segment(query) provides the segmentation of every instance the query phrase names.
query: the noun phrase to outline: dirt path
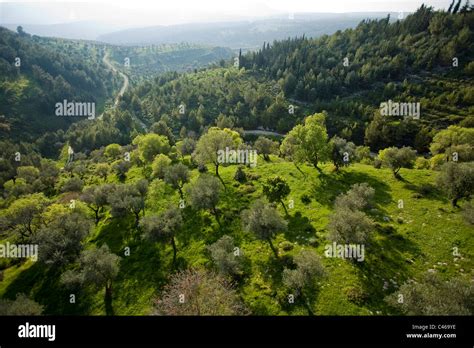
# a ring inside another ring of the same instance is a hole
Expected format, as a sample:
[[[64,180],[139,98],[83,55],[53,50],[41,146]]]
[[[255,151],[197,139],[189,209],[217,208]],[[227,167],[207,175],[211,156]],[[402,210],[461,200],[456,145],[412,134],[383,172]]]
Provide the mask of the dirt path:
[[[123,96],[129,85],[129,80],[128,76],[121,72],[116,69],[111,63],[108,59],[109,57],[109,52],[106,52],[106,53],[103,58],[103,61],[105,65],[115,73],[117,73],[121,76],[124,81],[122,86],[120,90],[115,99],[114,106],[115,107],[117,106],[120,99]]]
[[[115,68],[109,60],[109,52],[107,51],[104,56],[103,59],[104,64],[111,70],[116,74],[118,73],[122,78],[123,80],[123,84],[115,99],[113,107],[115,108],[118,104],[120,100],[120,99],[128,88],[129,86],[129,79],[127,75]],[[136,117],[133,118],[140,124],[140,126],[146,131],[148,131],[148,128],[143,121]]]

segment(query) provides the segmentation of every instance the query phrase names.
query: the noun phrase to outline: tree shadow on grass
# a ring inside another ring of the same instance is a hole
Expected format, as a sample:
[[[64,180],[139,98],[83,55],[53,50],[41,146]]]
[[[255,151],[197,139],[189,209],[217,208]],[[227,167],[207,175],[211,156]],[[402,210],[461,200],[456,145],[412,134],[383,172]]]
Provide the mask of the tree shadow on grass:
[[[318,178],[319,180],[319,184],[313,184],[310,191],[314,199],[319,203],[326,206],[332,207],[337,196],[347,192],[355,183],[366,183],[375,189],[375,201],[380,204],[387,204],[391,202],[390,187],[385,183],[372,176],[361,172],[349,171],[342,171],[338,173],[329,174],[321,173]]]
[[[136,238],[136,233],[130,233],[137,229],[135,229],[134,218],[130,216],[118,218],[110,218],[105,225],[105,223],[100,226],[99,230],[95,236],[91,241],[93,243],[100,247],[104,243],[108,245],[110,249],[117,253],[121,250],[123,254],[123,249],[128,243],[132,238]]]
[[[414,191],[413,198],[418,199],[422,198],[432,200],[437,200],[443,203],[447,203],[448,201],[443,194],[435,185],[429,184],[414,185],[414,184],[407,182],[403,187],[408,190]]]
[[[152,243],[145,240],[130,242],[130,256],[122,256],[119,273],[114,282],[114,291],[113,295],[115,304],[114,313],[118,306],[125,308],[127,311],[134,308],[142,299],[143,293],[148,289],[152,288],[154,289],[162,287],[166,282],[169,273],[173,271],[172,262],[172,253],[165,255],[165,244],[161,243]],[[106,302],[105,311],[109,309]],[[151,302],[151,298],[145,299]]]
[[[14,299],[18,293],[25,293],[39,303],[44,306],[43,314],[50,315],[82,315],[87,314],[91,304],[90,298],[86,297],[78,301],[76,296],[76,303],[70,303],[70,296],[72,292],[67,290],[59,281],[62,273],[61,269],[53,266],[48,266],[42,263],[38,262],[33,265],[18,275],[6,289],[4,297]]]
[[[416,244],[397,232],[394,228],[378,226],[379,236],[376,240],[372,240],[366,248],[366,253],[365,262],[355,262],[359,275],[363,285],[364,291],[368,296],[367,307],[374,311],[379,310],[386,310],[390,307],[383,300],[390,292],[395,290],[410,277],[409,265],[413,262],[414,259],[423,256],[421,251]]]
[[[297,242],[300,244],[308,244],[308,239],[312,237],[316,237],[316,229],[312,226],[311,222],[308,218],[304,216],[298,211],[293,216],[289,216],[288,223],[288,227],[284,234],[286,240],[293,242]]]
[[[165,283],[169,272],[173,270],[171,262],[173,253],[165,254],[169,243],[163,242],[151,242],[143,238],[140,229],[134,229],[133,233],[127,232],[134,228],[134,217],[127,217],[125,218],[111,220],[111,223],[103,227],[91,242],[99,246],[105,243],[108,245],[111,251],[121,257],[120,268],[118,275],[114,282],[114,290],[113,295],[114,305],[112,308],[112,298],[105,298],[104,305],[104,310],[107,315],[112,315],[116,312],[118,307],[126,307],[127,310],[134,307],[145,289],[160,287]],[[130,252],[128,256],[125,252],[127,246]]]

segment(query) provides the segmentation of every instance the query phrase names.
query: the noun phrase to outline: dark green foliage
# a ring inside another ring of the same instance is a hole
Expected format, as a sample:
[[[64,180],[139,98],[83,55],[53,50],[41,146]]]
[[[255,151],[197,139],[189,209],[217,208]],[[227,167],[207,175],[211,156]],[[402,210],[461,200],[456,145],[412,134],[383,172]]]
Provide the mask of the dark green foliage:
[[[75,208],[74,210],[54,216],[53,220],[41,228],[34,237],[33,241],[39,245],[39,260],[48,264],[63,265],[74,260],[78,257],[83,247],[82,243],[89,233],[91,228],[91,221]]]
[[[207,247],[215,266],[220,274],[224,276],[236,276],[241,274],[242,270],[242,257],[240,249],[235,247],[234,240],[231,236],[224,236],[211,245]]]
[[[451,201],[453,207],[456,207],[459,199],[468,198],[474,193],[474,167],[472,163],[461,163],[449,162],[443,165],[443,166],[437,182],[439,187],[444,191],[447,196]]]
[[[110,252],[109,247],[105,244],[98,248],[96,247],[92,249],[84,250],[80,256],[80,271],[68,271],[63,274],[60,281],[67,286],[73,285],[78,282],[82,285],[86,286],[91,285],[97,288],[105,288],[105,296],[112,296],[112,284],[119,271],[119,267],[120,257]]]
[[[290,188],[287,182],[279,176],[267,179],[263,186],[263,192],[269,201],[270,202],[277,202],[281,203],[284,209],[286,214],[288,214],[286,207],[284,203],[284,199],[288,196],[290,192]]]
[[[254,234],[257,238],[268,242],[276,258],[278,258],[278,251],[274,246],[272,242],[277,233],[285,231],[287,228],[287,222],[281,218],[276,209],[260,200],[256,200],[251,206],[250,209],[243,211],[241,217],[242,225],[244,230]]]
[[[308,250],[303,250],[294,257],[294,263],[296,267],[292,269],[285,268],[283,272],[283,284],[294,292],[295,297],[300,295],[306,297],[315,291],[316,287],[316,281],[325,275],[324,269],[319,256],[315,253]]]
[[[165,169],[164,181],[173,187],[173,188],[178,190],[180,195],[181,199],[183,199],[183,188],[185,184],[189,181],[189,171],[188,167],[181,163],[180,163],[170,166]]]

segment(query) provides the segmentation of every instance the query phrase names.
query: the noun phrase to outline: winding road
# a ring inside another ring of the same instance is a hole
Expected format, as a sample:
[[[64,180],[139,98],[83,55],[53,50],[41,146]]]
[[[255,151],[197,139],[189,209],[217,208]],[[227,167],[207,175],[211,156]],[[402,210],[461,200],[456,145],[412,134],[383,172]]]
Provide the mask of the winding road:
[[[108,59],[109,57],[109,52],[107,51],[103,58],[103,61],[106,66],[116,74],[118,73],[122,77],[124,81],[122,86],[120,90],[115,99],[114,106],[115,107],[117,106],[120,99],[124,94],[129,85],[129,80],[128,76],[121,72],[116,69],[111,63]]]
[[[122,97],[129,86],[129,79],[127,75],[115,68],[109,60],[109,52],[107,51],[104,56],[103,59],[104,64],[114,73],[117,74],[117,73],[121,76],[123,80],[123,84],[115,99],[113,107],[115,108],[118,104],[120,100],[121,96]],[[144,122],[137,117],[133,117],[140,125],[145,131],[148,131],[148,128]]]

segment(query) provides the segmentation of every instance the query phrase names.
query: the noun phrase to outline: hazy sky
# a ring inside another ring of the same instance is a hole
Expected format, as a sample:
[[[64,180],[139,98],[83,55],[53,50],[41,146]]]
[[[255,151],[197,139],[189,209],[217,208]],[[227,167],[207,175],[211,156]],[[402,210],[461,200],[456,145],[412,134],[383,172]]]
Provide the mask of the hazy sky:
[[[258,0],[138,0],[60,1],[10,1],[0,0],[0,23],[48,24],[87,20],[97,20],[104,23],[129,26],[164,25],[192,22],[203,22],[262,17],[289,13],[312,12],[410,12],[415,10],[423,3],[438,8],[447,8],[452,0],[427,0],[423,1],[411,0]]]

